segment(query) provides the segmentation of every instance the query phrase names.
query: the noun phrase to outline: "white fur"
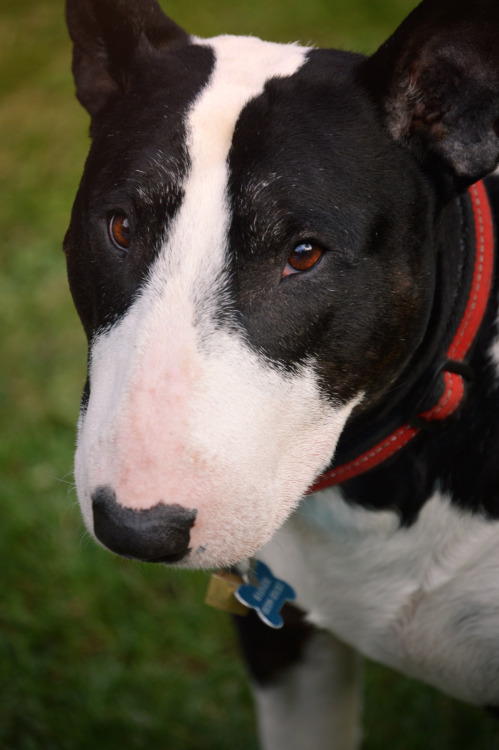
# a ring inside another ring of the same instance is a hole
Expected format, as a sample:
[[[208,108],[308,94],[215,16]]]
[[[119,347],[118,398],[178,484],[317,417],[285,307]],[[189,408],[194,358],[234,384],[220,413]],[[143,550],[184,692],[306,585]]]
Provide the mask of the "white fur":
[[[260,739],[262,750],[271,750],[283,748],[287,750],[352,750],[358,746],[360,739],[361,692],[360,688],[361,660],[357,652],[327,633],[318,632],[307,642],[301,659],[268,686],[254,686],[253,690],[257,709]]]
[[[192,552],[187,567],[226,565],[248,555],[272,536],[332,456],[338,437],[357,399],[346,405],[332,404],[320,395],[312,361],[292,375],[278,369],[251,350],[241,334],[215,326],[215,315],[228,304],[225,291],[225,264],[230,213],[226,195],[228,175],[227,159],[236,122],[245,102],[260,93],[268,77],[291,75],[302,65],[306,51],[300,47],[271,44],[252,38],[220,37],[209,42],[216,52],[216,66],[210,81],[194,103],[186,121],[191,168],[184,186],[185,198],[143,291],[123,319],[93,341],[90,371],[91,396],[80,426],[76,463],[78,493],[86,522],[92,531],[91,492],[100,485],[112,486],[121,505],[137,509],[148,509],[161,501],[198,509],[191,535]]]
[[[271,567],[275,575],[289,582],[297,591],[297,604],[307,610],[311,622],[332,632],[367,656],[429,683],[458,698],[482,705],[497,705],[499,701],[497,631],[499,617],[499,523],[455,508],[446,496],[436,493],[424,506],[416,523],[408,528],[400,527],[396,513],[364,510],[344,502],[340,490],[332,489],[308,497],[258,556]]]

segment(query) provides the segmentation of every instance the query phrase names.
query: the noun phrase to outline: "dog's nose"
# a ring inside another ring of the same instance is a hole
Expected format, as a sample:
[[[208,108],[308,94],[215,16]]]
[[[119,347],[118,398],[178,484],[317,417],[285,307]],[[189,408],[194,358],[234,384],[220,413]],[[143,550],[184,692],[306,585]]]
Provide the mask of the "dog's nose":
[[[197,511],[177,505],[168,505],[161,502],[147,510],[136,510],[122,506],[117,502],[114,490],[108,486],[100,486],[92,494],[92,499],[95,536],[109,549],[122,556],[149,562],[162,562],[173,563],[179,561],[189,552],[190,530],[194,523]]]

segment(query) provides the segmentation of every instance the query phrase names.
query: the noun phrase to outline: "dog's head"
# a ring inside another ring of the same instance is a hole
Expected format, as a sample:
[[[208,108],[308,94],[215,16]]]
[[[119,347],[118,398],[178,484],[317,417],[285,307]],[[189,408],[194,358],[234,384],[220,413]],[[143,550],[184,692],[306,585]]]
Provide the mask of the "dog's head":
[[[371,59],[342,52],[266,43],[254,38],[222,36],[208,41],[192,37],[166,18],[154,0],[67,0],[67,16],[74,47],[74,71],[78,97],[92,116],[92,144],[66,240],[70,287],[89,340],[89,373],[80,419],[76,465],[78,495],[88,528],[113,551],[147,560],[173,561],[190,568],[226,565],[253,553],[279,527],[332,458],[339,436],[353,411],[370,408],[398,378],[424,335],[432,303],[436,215],[450,195],[494,168],[498,152],[497,44],[498,11],[493,2],[426,1]]]

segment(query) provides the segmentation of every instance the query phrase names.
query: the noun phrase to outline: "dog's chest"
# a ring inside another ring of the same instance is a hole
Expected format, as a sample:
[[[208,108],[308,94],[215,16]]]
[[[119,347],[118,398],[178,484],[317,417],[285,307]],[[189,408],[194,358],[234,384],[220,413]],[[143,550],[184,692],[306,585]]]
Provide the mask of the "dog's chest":
[[[296,587],[298,605],[306,611],[311,622],[334,633],[369,657],[429,682],[459,698],[491,704],[499,697],[493,670],[499,668],[495,636],[499,613],[499,523],[456,509],[447,497],[437,493],[427,501],[415,524],[402,528],[395,513],[388,511],[374,511],[352,506],[343,500],[340,490],[328,490],[309,497],[261,553],[261,558],[272,567],[274,573]],[[470,681],[470,667],[473,660],[476,666]]]

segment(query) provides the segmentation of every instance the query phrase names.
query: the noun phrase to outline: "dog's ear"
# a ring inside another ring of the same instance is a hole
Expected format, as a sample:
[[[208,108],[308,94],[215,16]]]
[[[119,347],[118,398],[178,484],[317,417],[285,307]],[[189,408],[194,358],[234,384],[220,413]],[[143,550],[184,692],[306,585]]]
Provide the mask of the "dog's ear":
[[[66,19],[73,45],[73,71],[78,99],[93,117],[103,109],[110,97],[126,90],[132,64],[139,53],[156,48],[162,49],[178,41],[187,39],[188,35],[164,14],[156,0],[66,0]]]
[[[499,0],[424,0],[375,54],[359,67],[361,81],[379,106],[388,129],[394,138],[412,150],[430,172],[445,176],[448,187],[460,190],[492,171],[499,159]]]

